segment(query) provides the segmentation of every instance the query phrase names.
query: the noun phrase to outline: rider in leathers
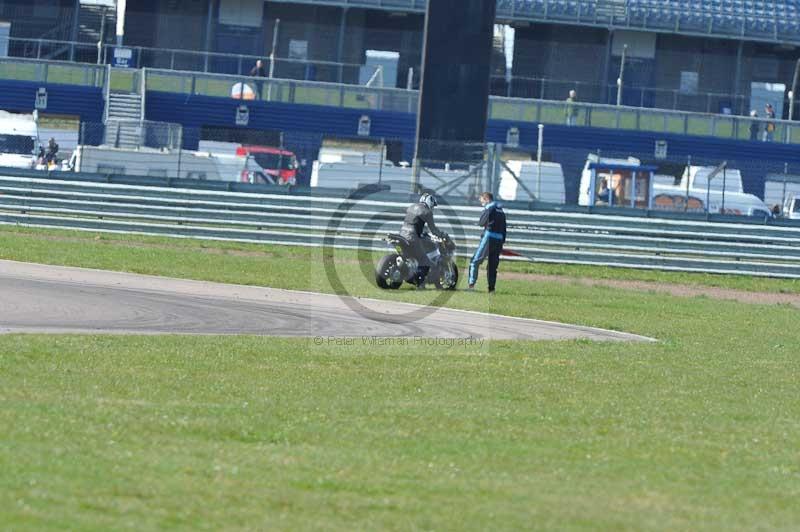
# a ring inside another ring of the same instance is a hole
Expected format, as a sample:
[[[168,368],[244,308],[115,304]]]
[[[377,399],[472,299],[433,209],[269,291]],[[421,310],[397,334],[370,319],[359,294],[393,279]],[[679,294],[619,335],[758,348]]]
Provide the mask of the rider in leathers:
[[[409,241],[416,258],[419,262],[420,267],[418,272],[417,281],[418,286],[424,287],[425,278],[433,264],[428,254],[436,249],[436,244],[422,235],[426,224],[430,233],[439,238],[446,238],[447,234],[437,229],[434,221],[433,208],[438,205],[433,195],[426,193],[420,197],[419,202],[411,205],[407,210],[404,223],[399,233]]]

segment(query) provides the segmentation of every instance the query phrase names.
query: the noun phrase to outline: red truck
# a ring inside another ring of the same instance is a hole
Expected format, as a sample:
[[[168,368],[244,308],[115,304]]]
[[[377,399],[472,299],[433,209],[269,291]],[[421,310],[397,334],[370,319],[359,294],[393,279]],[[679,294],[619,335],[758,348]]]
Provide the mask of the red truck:
[[[297,175],[298,163],[296,155],[290,151],[278,148],[266,146],[243,145],[237,148],[236,155],[243,157],[251,157],[264,171],[265,175],[259,175],[254,172],[243,172],[242,177],[242,182],[284,185],[295,185],[297,181]]]

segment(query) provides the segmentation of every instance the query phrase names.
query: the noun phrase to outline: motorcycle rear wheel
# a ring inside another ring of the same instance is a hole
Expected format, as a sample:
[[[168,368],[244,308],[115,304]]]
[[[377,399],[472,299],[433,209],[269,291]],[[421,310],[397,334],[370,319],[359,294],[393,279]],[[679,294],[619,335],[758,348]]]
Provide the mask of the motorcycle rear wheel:
[[[402,269],[397,265],[398,254],[388,254],[381,258],[376,268],[375,275],[376,284],[379,288],[397,290],[403,285],[403,274]]]

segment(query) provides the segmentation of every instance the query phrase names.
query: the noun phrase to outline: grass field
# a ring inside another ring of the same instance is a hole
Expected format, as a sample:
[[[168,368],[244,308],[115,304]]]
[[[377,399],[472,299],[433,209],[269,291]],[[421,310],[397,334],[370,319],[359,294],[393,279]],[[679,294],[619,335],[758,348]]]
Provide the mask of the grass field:
[[[479,293],[455,293],[448,306],[611,328],[659,338],[657,344],[625,345],[582,342],[490,342],[480,346],[431,349],[420,345],[349,346],[303,340],[215,337],[0,336],[0,528],[21,529],[195,528],[360,529],[732,530],[795,529],[800,519],[800,463],[796,443],[800,438],[798,309],[783,305],[756,305],[546,281],[503,280],[494,299]],[[0,258],[302,289],[331,291],[317,250],[1,228]],[[554,266],[503,264],[504,269],[581,277],[594,276],[730,287],[751,291],[800,292],[795,282]],[[365,280],[356,254],[337,254],[337,270],[351,294],[386,298]],[[405,289],[392,297],[420,302],[429,296]]]

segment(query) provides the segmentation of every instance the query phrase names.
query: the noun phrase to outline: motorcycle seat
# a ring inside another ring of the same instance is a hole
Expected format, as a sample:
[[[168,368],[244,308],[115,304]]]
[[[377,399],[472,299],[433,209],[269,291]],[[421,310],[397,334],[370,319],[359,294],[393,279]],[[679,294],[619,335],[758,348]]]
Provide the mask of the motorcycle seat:
[[[410,244],[409,240],[401,235],[397,234],[391,234],[387,235],[387,240],[393,241],[397,241],[403,245],[406,246],[410,246]]]

